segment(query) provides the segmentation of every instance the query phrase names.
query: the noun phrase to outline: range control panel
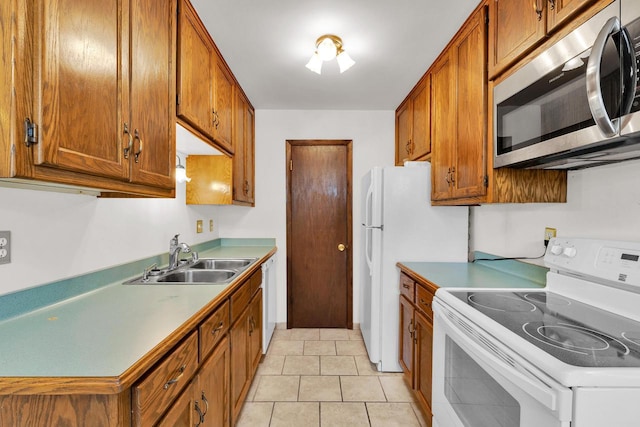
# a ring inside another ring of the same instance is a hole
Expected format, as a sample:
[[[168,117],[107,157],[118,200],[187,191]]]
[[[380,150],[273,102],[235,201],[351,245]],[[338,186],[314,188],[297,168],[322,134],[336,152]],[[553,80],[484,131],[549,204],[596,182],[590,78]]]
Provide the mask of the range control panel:
[[[544,258],[546,266],[553,270],[569,272],[583,276],[588,276],[618,283],[640,286],[640,243],[631,242],[570,238],[552,238],[549,244]]]

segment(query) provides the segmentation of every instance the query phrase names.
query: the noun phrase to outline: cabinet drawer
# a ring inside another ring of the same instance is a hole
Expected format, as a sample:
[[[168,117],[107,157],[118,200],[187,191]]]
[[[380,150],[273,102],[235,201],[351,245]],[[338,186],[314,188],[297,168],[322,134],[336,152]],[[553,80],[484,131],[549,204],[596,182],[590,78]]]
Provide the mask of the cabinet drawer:
[[[231,308],[230,306],[231,314],[231,322],[232,324],[237,320],[244,310],[248,305],[252,295],[251,290],[250,279],[242,284],[240,288],[233,293],[231,297]]]
[[[133,389],[133,401],[134,421],[136,426],[145,426],[154,424],[171,403],[189,383],[198,366],[198,342],[197,335],[195,331],[185,340],[160,361],[158,365],[149,372]]]
[[[416,288],[416,304],[420,310],[426,314],[429,319],[433,322],[432,306],[431,306],[434,295],[430,291],[419,285]]]
[[[224,304],[219,307],[203,322],[199,328],[200,344],[200,359],[204,360],[219,341],[227,332],[229,328],[229,302],[225,300]]]
[[[249,280],[250,282],[251,291],[251,295],[253,296],[262,283],[262,270],[260,269],[253,274]]]
[[[400,293],[406,297],[409,301],[414,302],[414,295],[415,283],[413,280],[403,273],[400,273]]]

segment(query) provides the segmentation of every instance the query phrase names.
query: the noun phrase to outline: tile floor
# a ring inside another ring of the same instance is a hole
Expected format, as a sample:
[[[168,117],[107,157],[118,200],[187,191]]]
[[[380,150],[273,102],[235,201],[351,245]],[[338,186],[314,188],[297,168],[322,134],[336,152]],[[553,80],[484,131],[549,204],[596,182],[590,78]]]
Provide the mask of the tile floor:
[[[237,427],[359,427],[426,426],[423,417],[401,375],[397,373],[378,373],[370,362],[359,330],[333,329],[276,329],[267,353],[258,370],[237,423]]]

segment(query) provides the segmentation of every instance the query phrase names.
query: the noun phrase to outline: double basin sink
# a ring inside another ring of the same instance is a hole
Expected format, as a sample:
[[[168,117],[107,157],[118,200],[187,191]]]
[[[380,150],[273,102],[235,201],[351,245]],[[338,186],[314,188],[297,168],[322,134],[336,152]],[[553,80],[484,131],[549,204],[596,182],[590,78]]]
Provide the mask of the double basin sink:
[[[258,258],[236,258],[232,259],[220,258],[203,258],[196,261],[189,261],[172,270],[164,270],[156,269],[150,270],[142,276],[126,282],[123,284],[225,284],[230,282]]]

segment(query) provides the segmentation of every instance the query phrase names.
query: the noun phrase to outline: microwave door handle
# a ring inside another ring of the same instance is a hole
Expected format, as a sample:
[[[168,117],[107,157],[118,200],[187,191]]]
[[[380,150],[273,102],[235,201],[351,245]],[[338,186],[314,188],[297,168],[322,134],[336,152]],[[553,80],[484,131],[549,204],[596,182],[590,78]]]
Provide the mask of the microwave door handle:
[[[618,120],[610,120],[605,107],[600,82],[601,77],[600,66],[607,40],[610,34],[620,30],[620,22],[618,17],[613,17],[608,20],[600,31],[593,46],[588,61],[586,75],[586,87],[589,106],[593,117],[598,127],[606,137],[614,137],[618,132]]]
[[[620,48],[622,52],[622,58],[621,67],[623,68],[622,73],[622,82],[623,94],[621,109],[621,116],[624,116],[630,113],[632,108],[636,93],[637,87],[638,72],[637,68],[635,51],[633,42],[626,28],[622,28],[620,32]]]

